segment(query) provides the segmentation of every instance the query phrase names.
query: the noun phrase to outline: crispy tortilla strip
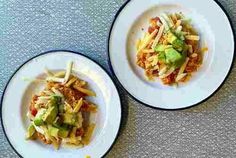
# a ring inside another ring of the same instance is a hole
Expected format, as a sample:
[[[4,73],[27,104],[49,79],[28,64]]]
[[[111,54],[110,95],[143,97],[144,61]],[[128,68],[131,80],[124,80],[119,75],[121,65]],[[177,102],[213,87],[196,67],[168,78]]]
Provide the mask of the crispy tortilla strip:
[[[65,86],[68,87],[70,87],[77,79],[78,78],[72,77],[66,84]]]
[[[141,43],[141,39],[138,39],[136,43],[136,49],[139,50]]]
[[[90,90],[80,87],[76,85],[73,85],[73,89],[74,88],[79,91],[89,96],[96,96],[96,93]]]
[[[85,131],[85,133],[83,137],[82,136],[82,141],[84,145],[88,145],[89,144],[93,133],[95,128],[95,124],[93,123],[89,125]]]
[[[144,49],[143,48],[142,53],[153,53],[155,52],[151,49]]]
[[[74,113],[77,113],[80,109],[83,104],[83,98],[81,98],[78,102],[73,110]]]
[[[208,48],[207,47],[203,47],[201,50],[202,53],[204,53],[208,51]]]
[[[96,113],[97,111],[97,106],[93,104],[88,104],[86,108],[81,109],[82,111],[87,112]]]
[[[60,71],[56,73],[55,72],[54,77],[65,77],[65,73],[67,72],[64,71]]]
[[[189,61],[189,58],[186,58],[186,60],[182,66],[181,66],[179,71],[178,74],[178,75],[182,75],[180,74],[184,73],[186,67]]]
[[[49,76],[53,76],[53,73],[49,70],[46,68],[45,69],[45,73]]]
[[[188,40],[199,41],[200,39],[200,37],[195,35],[187,35],[184,37]]]

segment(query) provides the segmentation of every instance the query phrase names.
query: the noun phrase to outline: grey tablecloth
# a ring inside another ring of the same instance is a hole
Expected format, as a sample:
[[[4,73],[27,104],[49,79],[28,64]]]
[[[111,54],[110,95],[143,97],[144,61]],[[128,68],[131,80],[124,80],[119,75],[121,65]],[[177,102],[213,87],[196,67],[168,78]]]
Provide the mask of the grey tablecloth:
[[[100,63],[109,71],[106,53],[107,53],[107,39],[112,20],[119,7],[126,1],[124,0],[0,0],[0,93],[2,94],[3,88],[12,73],[26,60],[38,54],[49,50],[60,49],[66,49],[80,52],[87,55]],[[119,158],[124,157],[177,157],[181,158],[190,157],[236,157],[236,67],[234,67],[231,74],[223,87],[210,99],[206,102],[194,108],[182,111],[173,112],[156,110],[143,106],[132,99],[120,88],[123,105],[123,119],[122,126],[119,137],[107,157]],[[2,131],[2,127],[0,127],[0,158],[10,158],[17,157],[7,142]],[[236,26],[236,0],[220,0],[220,2],[228,12],[235,28]]]

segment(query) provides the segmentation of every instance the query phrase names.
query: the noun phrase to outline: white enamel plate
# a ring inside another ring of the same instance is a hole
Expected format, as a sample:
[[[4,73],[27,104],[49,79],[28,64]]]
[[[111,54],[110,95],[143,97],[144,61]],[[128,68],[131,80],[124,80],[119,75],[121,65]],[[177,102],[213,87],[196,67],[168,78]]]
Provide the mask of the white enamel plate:
[[[109,58],[111,67],[115,75],[122,85],[129,93],[132,96],[139,101],[149,106],[162,109],[181,109],[190,107],[204,101],[217,91],[223,83],[231,68],[234,56],[234,37],[231,25],[225,13],[219,5],[214,0],[199,0],[201,1],[192,0],[131,0],[122,7],[117,14],[110,31],[108,47],[109,45]],[[179,85],[178,88],[163,85],[158,81],[147,81],[143,70],[136,65],[136,42],[148,28],[149,19],[158,16],[163,12],[167,12],[171,13],[176,12],[181,12],[188,18],[190,18],[194,26],[200,34],[202,44],[206,44],[209,50],[204,56],[203,64],[198,72],[194,73],[193,76],[189,82]]]
[[[55,52],[48,52],[33,58],[24,64],[17,70],[9,81],[3,95],[2,102],[2,123],[6,137],[15,151],[21,156],[25,158],[44,158],[48,157],[63,158],[67,157],[70,158],[84,158],[88,155],[94,158],[100,158],[108,152],[117,136],[120,127],[121,117],[121,104],[118,92],[114,84],[108,74],[97,64],[93,61],[82,55],[77,53],[65,51],[57,51]],[[39,82],[31,82],[22,80],[24,77],[31,78],[35,78],[41,75],[45,72],[45,68],[55,71],[60,70],[65,70],[66,66],[69,61],[73,61],[74,65],[73,71],[78,77],[87,81],[91,89],[96,92],[97,96],[88,99],[98,105],[98,112],[96,118],[95,117],[96,128],[91,141],[89,145],[82,148],[76,148],[62,147],[58,150],[56,150],[50,145],[45,145],[38,141],[29,141],[25,140],[25,136],[29,122],[26,115],[32,95],[39,91],[43,84]]]

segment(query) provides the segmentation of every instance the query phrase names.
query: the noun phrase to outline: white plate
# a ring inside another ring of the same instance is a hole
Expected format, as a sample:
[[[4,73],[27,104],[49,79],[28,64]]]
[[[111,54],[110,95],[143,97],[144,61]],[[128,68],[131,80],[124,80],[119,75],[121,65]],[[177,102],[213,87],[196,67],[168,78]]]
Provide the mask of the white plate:
[[[108,47],[109,47],[109,60],[114,73],[122,85],[135,99],[149,106],[164,109],[183,109],[197,104],[209,98],[222,84],[229,72],[234,58],[234,37],[231,25],[226,15],[219,5],[214,0],[202,0],[198,1],[194,0],[143,0],[131,0],[122,7],[117,14],[110,31]],[[201,44],[206,43],[209,49],[204,58],[203,64],[199,71],[194,74],[190,81],[175,88],[163,85],[159,82],[150,82],[145,79],[144,71],[136,65],[136,52],[135,43],[147,29],[149,19],[159,15],[163,12],[182,12],[189,18],[191,18],[194,25],[199,31],[201,38]],[[144,27],[144,31],[140,30]]]
[[[54,52],[48,52],[33,58],[25,63],[17,70],[9,81],[4,92],[2,100],[2,124],[4,128],[4,132],[9,142],[18,154],[25,158],[47,158],[51,157],[58,158],[76,158],[80,157],[83,158],[87,155],[89,155],[93,158],[98,158],[103,156],[109,150],[117,136],[121,121],[121,104],[118,92],[114,84],[108,74],[96,63],[83,55],[67,51],[56,51]],[[32,95],[40,89],[41,85],[37,83],[28,82],[21,79],[24,77],[34,78],[43,74],[45,67],[51,70],[65,70],[68,61],[74,61],[74,73],[79,76],[79,77],[88,81],[90,88],[96,92],[97,96],[89,99],[98,105],[98,113],[96,117],[96,128],[90,144],[80,149],[63,147],[58,150],[53,149],[52,145],[45,145],[38,141],[29,141],[25,140],[25,136],[29,122],[26,115]]]

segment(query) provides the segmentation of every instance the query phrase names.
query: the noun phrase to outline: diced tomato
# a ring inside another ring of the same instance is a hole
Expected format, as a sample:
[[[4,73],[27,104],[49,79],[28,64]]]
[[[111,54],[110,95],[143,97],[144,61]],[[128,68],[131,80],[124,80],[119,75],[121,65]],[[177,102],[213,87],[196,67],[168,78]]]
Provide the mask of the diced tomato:
[[[148,33],[150,34],[156,29],[153,27],[149,27],[148,29]]]
[[[89,106],[87,103],[84,103],[81,108],[82,109],[86,110],[87,108],[88,110]]]
[[[82,128],[80,128],[76,130],[76,136],[83,136],[84,134],[84,129]]]
[[[151,19],[156,22],[160,21],[160,18],[158,17],[154,17],[156,18]]]
[[[30,110],[32,115],[35,116],[36,116],[37,112],[38,112],[36,108],[32,107],[31,108]]]
[[[177,74],[173,73],[171,74],[165,78],[162,79],[163,83],[167,85],[169,85],[175,82],[176,75]]]
[[[148,32],[151,34],[154,30],[159,29],[159,26],[157,26],[157,22],[160,21],[159,17],[154,17],[156,18],[152,18],[150,21],[150,25],[148,29]]]

